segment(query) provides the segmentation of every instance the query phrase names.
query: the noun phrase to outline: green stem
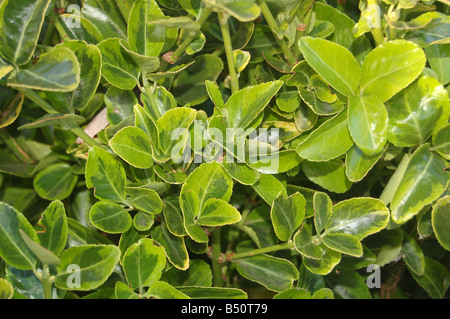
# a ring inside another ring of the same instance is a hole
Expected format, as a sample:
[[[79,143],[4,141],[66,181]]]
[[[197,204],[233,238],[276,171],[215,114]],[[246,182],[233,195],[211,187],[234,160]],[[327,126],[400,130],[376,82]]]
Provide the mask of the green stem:
[[[64,28],[59,21],[57,15],[52,11],[50,11],[48,15],[51,20],[51,23],[55,25],[54,26],[58,32],[62,41],[65,42],[70,41],[71,39]]]
[[[287,43],[281,34],[281,31],[277,23],[265,1],[266,0],[259,0],[259,5],[262,13],[264,17],[275,36],[276,40],[278,44],[282,50],[288,62],[291,66],[295,65],[298,61],[290,49]]]
[[[221,231],[220,227],[217,227],[212,233],[212,249],[211,258],[212,262],[213,278],[214,286],[217,287],[222,287],[223,285],[222,269],[221,262],[220,257],[221,259]]]
[[[49,266],[44,264],[43,267],[41,281],[42,287],[43,285],[44,298],[47,299],[52,299],[52,284],[50,278]]]
[[[231,89],[232,93],[239,91],[239,83],[235,65],[234,61],[232,44],[229,29],[228,22],[229,16],[219,12],[218,14],[224,45],[230,77],[231,79]]]
[[[309,28],[312,12],[312,6],[311,6],[305,16],[303,20],[304,28],[306,29],[302,30],[298,30],[296,31],[296,35],[294,43],[294,55],[298,57],[300,57],[301,53],[298,44],[301,38],[306,35]]]
[[[50,114],[55,114],[60,112],[54,109],[51,105],[44,100],[34,91],[30,89],[18,89],[18,91],[25,95],[29,99],[46,111],[46,112]],[[69,130],[73,133],[78,137],[79,137],[85,142],[92,147],[101,147],[101,145],[80,128],[77,124],[73,124],[73,127]]]
[[[240,259],[257,255],[264,254],[281,250],[285,250],[292,249],[294,246],[293,242],[290,241],[285,243],[266,247],[247,251],[240,253],[235,254],[228,257],[228,260],[231,261],[238,259]]]
[[[381,29],[381,27],[373,27],[371,31],[372,35],[377,46],[385,42],[384,35]],[[378,0],[368,0],[368,6],[373,5],[379,6]],[[375,19],[376,21],[380,21],[381,17],[379,16],[378,15]]]
[[[403,176],[409,162],[410,158],[410,154],[405,154],[393,175],[391,177],[388,183],[385,187],[382,193],[379,198],[385,205],[389,204],[393,198],[395,191],[397,188]]]

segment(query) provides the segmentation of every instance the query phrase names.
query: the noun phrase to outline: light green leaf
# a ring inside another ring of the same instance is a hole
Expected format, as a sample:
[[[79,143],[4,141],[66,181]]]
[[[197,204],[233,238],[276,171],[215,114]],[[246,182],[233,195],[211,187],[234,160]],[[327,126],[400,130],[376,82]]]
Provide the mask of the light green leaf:
[[[273,291],[282,291],[291,288],[294,281],[298,279],[299,274],[297,269],[292,263],[285,259],[275,257],[267,255],[259,255],[251,257],[239,259],[232,261],[236,263],[238,272],[244,277],[252,281],[256,282]]]
[[[379,97],[382,102],[386,101],[417,78],[425,65],[426,59],[424,52],[414,43],[403,40],[395,40],[384,43],[377,47],[368,54],[363,63],[361,69],[360,95],[367,95],[372,94]]]
[[[436,79],[428,76],[422,76],[400,94],[391,99],[387,105],[389,118],[388,137],[389,142],[400,147],[406,147],[424,143],[438,127],[447,124],[448,118],[450,114],[450,105],[447,91],[444,88]]]
[[[295,249],[305,258],[312,259],[320,260],[322,258],[324,251],[320,246],[321,242],[320,243],[320,238],[316,236],[312,237],[312,225],[308,223],[304,223],[300,229],[295,233],[293,240]]]
[[[438,241],[445,249],[450,250],[450,236],[448,231],[450,224],[450,196],[448,195],[437,201],[433,208],[432,213],[432,224],[434,232]]]
[[[327,161],[335,158],[345,153],[353,145],[353,141],[349,132],[347,116],[346,112],[342,112],[326,121],[315,130],[307,136],[305,140],[299,144],[296,150],[301,157],[310,161]]]
[[[117,299],[139,299],[139,294],[135,293],[127,284],[121,281],[117,281],[115,285],[115,294]]]
[[[447,164],[445,160],[429,150],[429,144],[424,144],[414,152],[408,164],[405,172],[396,190],[393,198],[391,204],[392,217],[393,221],[400,224],[404,223],[418,213],[426,205],[437,199],[446,189],[450,179],[449,175],[445,170]]]
[[[12,298],[14,294],[14,289],[10,282],[3,278],[0,278],[0,300],[11,299],[13,299]]]
[[[122,165],[108,152],[99,148],[92,148],[89,152],[89,154],[86,166],[86,186],[89,188],[94,188],[94,194],[98,199],[110,200],[118,202],[122,202],[125,201],[126,193],[125,191],[126,177],[125,171]]]
[[[98,29],[102,35],[106,38],[110,38],[117,37],[126,38],[126,32],[127,28],[125,23],[119,10],[115,3],[108,0],[85,0],[83,6],[83,11],[82,9],[83,16],[92,22]]]
[[[378,232],[384,228],[385,228],[389,220],[389,212],[384,203],[377,199],[373,198],[354,198],[342,201],[333,206],[333,213],[325,230],[325,234],[336,233],[345,233],[355,236],[359,241],[371,234]]]
[[[93,23],[89,20],[82,16],[75,17],[74,14],[60,14],[57,18],[62,28],[58,31],[61,37],[67,37],[74,40],[84,41],[89,44],[93,44],[95,45],[104,40],[104,37]],[[74,23],[79,23],[79,27],[73,27]]]
[[[175,236],[171,234],[164,223],[153,229],[152,234],[152,238],[165,249],[165,252],[169,261],[177,268],[181,270],[185,270],[189,268],[189,256],[185,245],[184,238]]]
[[[308,179],[314,183],[329,191],[337,193],[344,193],[350,189],[352,185],[352,183],[347,177],[345,173],[345,166],[341,159],[338,158],[333,160],[325,162],[315,162],[303,161],[301,165],[303,171]]]
[[[32,129],[51,126],[60,126],[64,129],[70,128],[75,124],[82,124],[86,119],[78,115],[72,114],[63,114],[57,113],[55,114],[47,114],[35,121],[21,126],[18,128],[19,130]]]
[[[225,104],[226,103],[224,103],[222,94],[220,91],[218,86],[214,82],[207,80],[205,83],[208,94],[211,100],[215,105],[217,107],[222,110]]]
[[[447,124],[436,131],[432,138],[433,148],[433,149],[443,157],[448,160],[450,160],[450,142],[448,138],[449,135],[450,137],[450,124]]]
[[[157,281],[151,285],[145,294],[146,297],[153,297],[159,299],[191,299],[187,295],[174,288],[174,287],[167,283],[162,281]]]
[[[252,21],[259,17],[261,12],[259,7],[254,0],[237,0],[239,1],[231,0],[224,0],[219,2],[210,0],[206,0],[205,3],[213,8],[221,10],[229,14],[241,22],[245,22]]]
[[[281,193],[287,197],[287,192],[285,187],[275,176],[263,174],[257,182],[252,186],[256,193],[267,203],[271,206],[277,196]]]
[[[179,205],[179,201],[177,197],[168,197],[170,196],[164,198],[163,203],[164,201],[163,213],[166,223],[167,228],[173,235],[178,236],[183,236],[187,234],[183,226],[183,215]]]
[[[151,143],[150,137],[142,130],[136,127],[125,127],[114,135],[114,137],[110,140],[109,144],[115,153],[132,166],[143,169],[149,168],[153,166],[153,161]]]
[[[95,204],[91,207],[90,214],[90,220],[93,225],[99,229],[105,232],[114,234],[122,233],[128,230],[132,225],[132,219],[128,211],[121,206],[112,202],[106,201],[100,201]]]
[[[332,214],[332,202],[328,195],[325,193],[320,192],[316,192],[313,198],[314,212],[314,219],[315,227],[317,234],[320,234],[325,228],[329,222]]]
[[[213,198],[208,198],[203,204],[201,211],[198,215],[196,221],[197,225],[208,226],[220,226],[232,224],[239,222],[241,220],[241,216],[238,210],[234,207],[221,199]]]
[[[444,85],[447,85],[450,81],[450,42],[445,44],[436,44],[430,45],[425,48],[425,52],[429,63],[431,67],[436,73],[440,82]]]
[[[363,248],[358,238],[352,235],[344,233],[330,233],[321,238],[324,245],[331,249],[339,252],[345,254],[357,257],[361,257],[363,253]]]
[[[50,200],[62,200],[68,197],[72,192],[78,180],[78,176],[72,173],[70,165],[63,163],[55,164],[48,167],[37,174],[33,182],[34,187],[39,196],[45,199]]]
[[[140,210],[149,214],[154,214],[152,215],[159,214],[162,210],[163,204],[157,192],[152,189],[147,188],[131,187],[125,187],[130,197],[131,202],[135,208]]]
[[[177,290],[187,295],[193,299],[247,299],[247,293],[240,289],[234,288],[210,287],[199,287],[194,286],[190,287],[179,287]]]
[[[107,91],[104,97],[104,101],[107,108],[107,116],[109,123],[113,125],[117,125],[128,117],[133,115],[133,107],[138,104],[138,100],[134,93],[135,92],[122,90],[112,86]]]
[[[317,259],[318,258],[310,258],[306,256],[303,256],[303,263],[308,270],[313,273],[319,275],[325,275],[329,274],[333,270],[336,265],[338,265],[341,260],[341,253],[337,252],[338,251],[331,250],[322,244],[318,246],[320,250],[321,254],[321,258]]]
[[[380,153],[383,149],[387,142],[388,114],[384,105],[376,96],[370,95],[368,96],[353,96],[349,97],[348,116],[348,122],[350,134],[358,147],[367,155],[374,155]]]
[[[112,273],[119,260],[120,252],[119,247],[112,245],[86,245],[82,246],[72,247],[63,252],[60,257],[61,261],[57,268],[58,273],[55,280],[56,287],[63,289],[85,291],[94,289],[102,285]],[[79,287],[74,277],[79,277]],[[73,264],[80,268],[72,268]]]
[[[300,193],[296,193],[288,197],[281,193],[274,201],[271,210],[271,219],[276,234],[281,241],[288,241],[294,232],[301,224],[305,216],[306,199]]]
[[[300,49],[307,62],[335,89],[346,96],[355,95],[358,87],[360,76],[360,68],[358,63],[352,54],[352,53],[342,46],[327,40],[316,38],[304,37],[300,40],[299,45]]]
[[[65,247],[68,235],[68,226],[66,214],[64,206],[61,201],[54,201],[47,207],[37,225],[43,227],[45,231],[37,231],[37,237],[38,243],[47,249],[51,251],[57,256],[61,254]]]
[[[59,264],[60,260],[58,258],[54,253],[49,250],[48,250],[37,243],[26,234],[23,230],[19,230],[19,232],[22,238],[26,245],[33,253],[43,264],[50,265],[55,265]]]
[[[120,44],[120,39],[116,38],[110,38],[99,43],[98,46],[102,54],[102,75],[108,82],[117,87],[124,90],[132,90],[139,83],[140,71],[138,65],[128,57]]]
[[[156,246],[152,239],[144,238],[137,243],[133,244],[125,253],[121,262],[128,282],[132,289],[137,289],[141,290],[145,287],[149,287],[154,283],[158,281],[165,266],[166,262],[166,256],[163,248]]]
[[[8,85],[14,88],[23,88],[55,92],[68,92],[77,89],[80,83],[80,66],[76,56],[70,49],[60,47],[62,48],[56,48],[47,53],[41,55],[37,63],[28,69],[22,69],[16,73],[15,77],[8,81]]]
[[[373,167],[376,164],[383,154],[383,151],[377,154],[371,155],[367,155],[362,152],[355,143],[348,151],[346,154],[345,163],[346,170],[346,174],[349,180],[353,182],[357,182],[363,179],[366,175]]]
[[[260,173],[250,167],[245,163],[233,163],[235,162],[228,163],[226,158],[222,164],[222,165],[231,177],[239,182],[244,185],[253,185],[257,182],[260,177]]]
[[[39,36],[44,20],[45,14],[52,0],[25,0],[20,2],[13,0],[6,0],[1,2],[0,11],[0,22],[1,26],[0,33],[0,37],[2,44],[0,47],[0,52],[2,56],[13,64],[22,65],[27,63],[31,58],[38,40]]]

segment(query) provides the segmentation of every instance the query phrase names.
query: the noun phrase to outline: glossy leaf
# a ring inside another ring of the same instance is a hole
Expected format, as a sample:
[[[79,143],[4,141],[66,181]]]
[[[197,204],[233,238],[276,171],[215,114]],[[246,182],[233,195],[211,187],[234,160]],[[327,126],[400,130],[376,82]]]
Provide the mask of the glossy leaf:
[[[155,245],[152,239],[145,238],[140,240],[138,243],[132,245],[125,253],[121,262],[128,282],[132,289],[138,289],[142,290],[143,287],[148,287],[158,281],[165,266],[166,260],[164,249]]]
[[[110,233],[122,233],[128,230],[132,225],[132,219],[128,211],[121,206],[112,202],[106,201],[100,201],[95,204],[91,207],[90,214],[90,220],[93,225],[99,229],[105,232]]]
[[[23,240],[28,248],[43,264],[50,265],[55,265],[59,264],[60,261],[56,255],[52,252],[46,249],[37,243],[27,235],[26,234],[23,230],[19,230],[19,232]]]
[[[444,85],[448,84],[450,80],[450,43],[444,44],[434,44],[429,46],[425,48],[426,55],[431,67],[436,73],[440,82]]]
[[[337,157],[343,154],[352,146],[353,142],[349,132],[347,116],[346,112],[342,112],[326,121],[309,135],[305,140],[298,145],[297,150],[299,156],[310,161],[327,161]]]
[[[206,3],[214,8],[219,9],[229,14],[240,21],[244,21],[243,22],[255,20],[260,14],[260,9],[254,0],[237,0],[239,1],[226,0],[219,2],[208,0],[206,0]]]
[[[111,245],[83,245],[85,246],[72,247],[64,251],[60,256],[61,261],[57,268],[58,273],[55,280],[55,285],[59,288],[63,289],[78,290],[82,291],[95,289],[104,283],[112,273],[119,260],[120,251],[118,247]],[[74,274],[79,277],[79,287],[74,280]],[[80,268],[73,268],[72,265],[76,265]]]
[[[10,299],[13,297],[14,293],[14,289],[10,282],[3,278],[0,278],[0,299],[4,300],[5,299]]]
[[[188,254],[183,237],[179,237],[175,236],[169,232],[165,224],[160,224],[162,225],[156,227],[152,232],[152,238],[159,244],[164,248],[168,259],[177,269],[185,270],[189,268],[189,258]]]
[[[277,178],[271,175],[261,175],[260,179],[253,185],[253,188],[259,196],[271,206],[280,193],[287,196],[286,188]]]
[[[423,275],[425,268],[425,261],[423,253],[421,248],[414,238],[408,235],[409,234],[404,234],[403,236],[402,253],[402,257],[408,267],[408,269],[412,271],[419,276]]]
[[[443,197],[437,201],[433,208],[432,213],[432,224],[435,235],[439,242],[445,249],[450,250],[450,237],[448,232],[448,228],[450,224],[450,196],[446,195],[448,196]]]
[[[41,227],[45,230],[37,232],[37,237],[38,243],[48,250],[53,252],[57,257],[61,254],[65,247],[67,241],[68,233],[68,224],[65,209],[63,203],[59,201],[54,201],[47,207],[37,225],[37,227]]]
[[[142,130],[136,127],[125,127],[114,135],[114,137],[110,140],[109,144],[115,153],[128,163],[135,167],[145,169],[153,166],[153,161],[151,145],[151,141],[148,135]]]
[[[233,288],[211,287],[199,287],[194,286],[190,287],[179,287],[178,290],[193,299],[247,299],[247,293],[240,289]]]
[[[326,193],[319,192],[315,193],[313,198],[314,212],[315,212],[314,217],[314,222],[316,231],[319,235],[323,231],[328,224],[330,220],[332,213],[332,201]]]
[[[346,48],[327,40],[317,38],[303,37],[299,43],[300,49],[307,62],[335,89],[346,96],[355,95],[358,87],[360,76],[360,68],[358,63],[351,53]]]
[[[140,210],[149,214],[157,214],[161,212],[163,205],[162,201],[157,192],[152,189],[147,188],[127,187],[126,190],[130,197],[131,202],[135,208]]]
[[[321,239],[324,245],[333,250],[337,251],[341,253],[346,254],[353,256],[358,257],[362,256],[363,252],[363,248],[358,238],[352,235],[344,233],[331,233],[326,235]]]
[[[181,292],[173,287],[167,283],[162,281],[157,281],[150,286],[145,295],[145,296],[149,297],[153,297],[159,299],[190,299],[187,295]]]
[[[425,267],[424,274],[421,276],[416,275],[415,273],[410,273],[417,282],[429,295],[431,297],[435,299],[442,299],[448,289],[449,285],[448,279],[449,277],[449,272],[445,266],[433,259],[425,256]]]
[[[447,160],[450,160],[450,141],[448,140],[448,136],[450,136],[450,124],[447,124],[435,132],[435,133],[432,138],[432,141],[434,150]]]
[[[347,177],[345,173],[345,166],[341,159],[337,159],[325,162],[315,162],[303,161],[301,165],[302,169],[306,176],[309,180],[327,190],[337,193],[344,193],[350,189],[352,185],[352,183]]]
[[[368,54],[361,67],[361,73],[360,94],[365,95],[374,94],[383,102],[389,99],[416,79],[421,72],[425,64],[426,58],[422,50],[416,44],[403,40],[394,40],[380,45]]]
[[[304,197],[300,193],[296,193],[288,197],[284,196],[281,194],[274,200],[271,211],[271,217],[273,226],[276,234],[281,241],[288,241],[291,237],[295,230],[299,227],[303,220],[305,215],[305,210],[306,202]]]
[[[377,154],[371,155],[367,155],[355,145],[350,148],[346,154],[345,163],[346,170],[346,174],[349,180],[353,182],[357,182],[363,179],[366,175],[369,172],[382,156],[383,152]]]
[[[430,203],[441,195],[447,187],[450,179],[449,174],[444,170],[447,165],[445,161],[437,155],[429,150],[429,144],[424,144],[414,152],[408,164],[405,172],[396,190],[391,203],[392,218],[394,222],[401,224],[410,219],[420,211],[425,205]]]
[[[112,37],[119,37],[126,38],[126,24],[121,15],[119,10],[117,6],[110,1],[106,0],[85,0],[83,7],[83,16],[92,22],[100,31],[103,36],[108,38]]]
[[[75,90],[79,86],[80,80],[80,66],[76,56],[70,49],[60,47],[62,48],[56,48],[47,53],[41,55],[37,63],[28,69],[21,69],[8,83],[8,85],[14,88],[22,88],[38,90],[43,90],[53,92],[67,92]]]
[[[44,20],[45,14],[52,0],[27,0],[19,2],[12,0],[6,0],[1,3],[0,10],[0,20],[2,26],[0,30],[0,38],[3,44],[0,49],[1,55],[13,64],[22,65],[27,63],[31,58],[38,40],[39,36]]]
[[[74,174],[72,172],[70,165],[63,163],[55,164],[48,167],[37,174],[33,182],[34,187],[39,196],[45,199],[50,200],[62,200],[68,197],[72,192],[79,178]]]
[[[238,272],[244,277],[252,281],[259,283],[268,289],[274,291],[282,291],[292,287],[293,282],[298,279],[298,272],[292,263],[285,259],[275,257],[266,255],[255,256],[246,258],[238,259],[234,261],[236,263]]]
[[[387,142],[388,113],[383,103],[375,96],[365,96],[353,97],[353,96],[349,98],[348,115],[348,120],[349,130],[352,137],[359,149],[369,156],[380,153],[383,149]]]
[[[94,188],[94,194],[98,199],[110,200],[118,202],[124,201],[126,196],[125,190],[126,178],[125,171],[123,167],[111,154],[104,150],[99,148],[93,148],[89,151],[89,155],[86,166],[86,186],[89,188]]]

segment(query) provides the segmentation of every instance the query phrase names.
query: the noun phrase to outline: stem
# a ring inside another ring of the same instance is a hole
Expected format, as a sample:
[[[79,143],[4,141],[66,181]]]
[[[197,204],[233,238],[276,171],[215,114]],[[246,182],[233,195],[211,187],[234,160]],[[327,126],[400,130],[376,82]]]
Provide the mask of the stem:
[[[229,73],[231,80],[231,89],[232,93],[239,91],[239,83],[237,75],[236,68],[234,63],[233,50],[231,40],[228,23],[228,15],[226,15],[221,12],[218,13],[219,18],[222,35],[223,38]]]
[[[231,256],[229,256],[228,260],[232,261],[233,260],[240,259],[257,255],[283,250],[291,249],[295,246],[294,245],[292,241],[285,243],[266,247],[247,251],[240,253],[235,254]]]
[[[48,15],[51,20],[51,22],[59,33],[60,37],[63,42],[70,41],[71,39],[66,31],[59,21],[57,15],[52,11],[50,11]]]
[[[280,38],[281,31],[279,27],[270,10],[264,0],[259,0],[259,5],[262,13],[264,17],[275,36],[276,40],[278,44],[282,50],[288,62],[291,66],[296,65],[297,61],[296,57],[294,56],[287,43],[283,37]]]
[[[384,40],[384,35],[381,29],[381,26],[375,26],[371,31],[372,35],[377,46],[383,43],[384,43],[385,39]],[[368,6],[373,5],[379,6],[378,0],[368,0]],[[379,22],[381,18],[380,15],[379,15],[375,17],[375,21],[377,21]]]
[[[304,18],[303,23],[304,21],[305,30],[299,31],[301,30],[297,30],[296,33],[296,35],[294,43],[294,55],[298,57],[299,57],[301,53],[299,47],[298,43],[302,37],[306,35],[309,29],[309,26],[311,18],[312,10],[312,5],[307,12]]]
[[[42,274],[41,283],[43,287],[44,297],[46,299],[52,299],[52,284],[50,278],[49,266],[45,264],[43,266]]]
[[[391,177],[388,183],[385,187],[382,193],[379,198],[385,205],[389,204],[393,198],[395,191],[397,188],[403,176],[408,164],[410,159],[410,155],[409,154],[405,154],[393,175]]]
[[[18,89],[18,91],[25,95],[29,99],[46,111],[47,113],[52,114],[60,113],[53,108],[50,104],[41,98],[37,93],[30,89]],[[80,128],[77,124],[73,124],[73,127],[69,130],[73,133],[78,137],[79,137],[85,142],[92,147],[101,147],[101,145]]]
[[[220,227],[218,227],[213,231],[212,236],[212,251],[211,258],[212,262],[213,278],[214,286],[217,287],[222,287],[223,285],[222,268],[220,259],[221,257],[221,231]]]

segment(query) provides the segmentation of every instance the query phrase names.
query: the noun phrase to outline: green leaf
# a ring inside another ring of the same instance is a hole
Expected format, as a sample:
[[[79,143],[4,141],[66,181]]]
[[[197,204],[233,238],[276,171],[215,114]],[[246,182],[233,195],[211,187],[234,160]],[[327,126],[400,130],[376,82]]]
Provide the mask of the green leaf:
[[[229,14],[238,20],[242,22],[252,21],[259,17],[261,12],[259,7],[254,0],[237,0],[239,1],[231,0],[224,0],[219,2],[210,0],[206,0],[205,3],[209,6],[213,8],[218,9],[225,12]]]
[[[193,299],[247,299],[247,293],[240,289],[234,288],[210,287],[192,287],[179,287],[177,290],[187,295]]]
[[[8,299],[12,299],[12,298],[14,294],[14,289],[10,282],[3,278],[0,278],[0,298],[1,300]]]
[[[152,215],[158,214],[162,211],[163,205],[162,201],[157,192],[148,188],[128,187],[126,189],[130,197],[131,202],[134,207],[140,210],[149,214],[154,214]]]
[[[166,263],[166,258],[164,249],[155,245],[152,239],[144,238],[137,243],[133,244],[125,253],[121,262],[129,285],[133,289],[138,289],[141,291],[144,287],[148,287],[159,280]]]
[[[442,299],[448,289],[449,285],[449,272],[446,267],[437,261],[429,257],[425,257],[425,268],[424,272],[422,276],[416,275],[413,271],[411,274],[418,284],[428,293],[431,298],[436,299]]]
[[[295,233],[293,240],[295,249],[305,258],[312,259],[320,260],[322,258],[324,251],[321,247],[319,238],[317,236],[313,237],[312,234],[312,225],[308,223],[304,223],[300,229]]]
[[[371,234],[378,232],[384,228],[385,228],[389,220],[389,212],[384,203],[377,199],[373,198],[354,198],[342,201],[333,206],[333,213],[325,230],[325,234],[336,233],[345,233],[355,236],[359,241]]]
[[[74,14],[60,14],[57,18],[63,30],[58,30],[62,38],[66,36],[71,39],[80,41],[84,41],[89,44],[93,44],[95,45],[104,40],[104,37],[93,23],[89,20],[82,16],[74,17]],[[79,27],[73,27],[74,21],[79,22]]]
[[[99,229],[105,232],[114,234],[118,233],[122,233],[128,230],[132,225],[132,219],[128,211],[121,206],[112,202],[106,201],[100,201],[95,204],[91,207],[90,214],[90,220],[93,225]]]
[[[311,294],[308,290],[301,288],[294,287],[296,288],[291,288],[283,291],[274,296],[273,299],[310,299],[312,298]]]
[[[127,28],[125,23],[119,10],[115,3],[108,0],[85,0],[83,6],[83,11],[82,9],[83,16],[92,22],[98,29],[102,35],[106,38],[112,38],[117,37],[126,38],[126,32]]]
[[[6,101],[2,99],[2,112],[0,116],[0,128],[3,128],[12,124],[19,116],[20,112],[21,112],[24,100],[24,95],[20,93],[17,93],[13,98]],[[0,79],[2,77],[1,73],[0,75]]]
[[[209,96],[206,90],[205,81],[209,80],[212,81],[216,81],[223,69],[223,62],[219,57],[208,54],[195,57],[195,63],[188,68],[178,73],[174,79],[172,89],[171,91],[179,104],[184,105],[189,103],[192,106],[200,104],[207,100]]]
[[[376,96],[371,95],[369,96],[353,96],[349,98],[348,115],[348,122],[350,134],[358,147],[367,155],[374,155],[380,153],[384,148],[387,142],[388,114],[384,105]]]
[[[446,189],[450,179],[449,174],[444,170],[447,166],[446,161],[434,153],[429,150],[429,144],[424,144],[415,151],[411,157],[404,174],[396,190],[391,203],[392,220],[401,225],[418,213],[426,205],[437,199]]]
[[[140,71],[138,65],[130,58],[128,56],[120,44],[120,39],[116,38],[112,38],[101,42],[97,45],[102,54],[102,75],[111,84],[123,90],[132,90],[139,83]]]
[[[107,116],[109,123],[113,125],[117,125],[128,117],[133,115],[133,109],[135,105],[138,105],[138,100],[134,93],[135,92],[122,90],[112,86],[107,91],[104,97],[104,101],[107,108]]]
[[[183,143],[172,137],[177,136],[177,133],[185,134],[195,119],[196,117],[196,110],[184,107],[169,110],[158,120],[156,124],[158,129],[159,135],[159,144],[161,152],[165,155],[172,155],[172,160],[175,154],[170,154],[175,152],[174,147],[179,143]],[[182,145],[182,150],[184,150],[185,145],[186,144]]]
[[[57,288],[83,291],[95,289],[103,284],[112,273],[119,260],[120,252],[119,247],[112,245],[83,245],[85,246],[72,247],[64,251],[60,257],[61,261],[57,268],[58,274],[56,275],[55,284]],[[75,276],[79,278],[79,285],[77,288],[77,280],[74,280]],[[73,264],[80,268],[72,268]]]
[[[274,201],[272,206],[271,213],[271,218],[274,229],[276,234],[281,241],[288,241],[291,237],[295,230],[299,227],[303,220],[305,216],[305,211],[306,201],[304,197],[300,193],[296,193],[288,197],[281,193]]]
[[[237,266],[237,271],[244,277],[252,281],[256,282],[273,291],[282,291],[291,288],[294,281],[298,279],[299,274],[297,269],[292,263],[285,259],[275,257],[267,255],[259,255],[251,257],[239,259],[233,261]]]
[[[183,237],[178,237],[171,234],[164,223],[154,228],[152,232],[152,238],[165,249],[165,252],[169,261],[177,268],[181,270],[185,270],[189,268],[189,258],[188,254]]]
[[[57,113],[55,114],[47,114],[35,121],[21,126],[17,129],[22,130],[29,129],[33,129],[51,126],[60,126],[64,129],[71,128],[75,124],[80,124],[85,122],[85,118],[78,115],[72,114],[63,114]]]
[[[68,197],[72,192],[78,180],[78,176],[72,173],[70,165],[63,163],[58,163],[60,164],[55,164],[48,167],[37,174],[33,182],[34,187],[39,196],[45,199],[50,200],[62,200]]]
[[[153,166],[153,161],[151,143],[150,137],[142,129],[135,127],[125,127],[115,134],[113,138],[110,140],[109,144],[113,151],[125,161],[135,167],[143,169],[149,168]]]
[[[424,143],[432,134],[435,129],[447,123],[450,112],[450,106],[448,94],[442,85],[434,78],[427,76],[423,76],[402,92],[403,94],[396,96],[388,103],[387,108],[389,116],[388,139],[394,146],[406,147]]]
[[[319,275],[325,275],[329,274],[333,270],[336,265],[338,265],[341,260],[341,253],[337,252],[338,251],[331,250],[322,244],[317,246],[320,250],[321,258],[310,258],[306,256],[303,256],[303,263],[308,270],[313,273]]]
[[[450,136],[450,124],[447,124],[436,131],[432,138],[433,148],[436,152],[446,159],[450,161],[450,143],[448,139],[448,136]]]
[[[42,227],[45,230],[41,231],[38,231],[37,234],[38,243],[48,250],[53,252],[57,257],[61,254],[65,247],[67,241],[68,233],[68,224],[65,209],[63,203],[60,201],[54,201],[47,207],[37,225]]]
[[[357,182],[363,179],[367,174],[379,160],[383,154],[383,151],[377,154],[371,155],[367,155],[355,144],[347,151],[345,160],[346,174],[349,180],[353,182]]]
[[[189,263],[189,268],[185,270],[180,270],[174,267],[164,272],[161,278],[162,281],[165,281],[176,287],[188,286],[207,287],[212,287],[212,273],[211,268],[208,263],[203,260],[199,259],[192,259]]]
[[[447,14],[435,11],[427,12],[420,15],[414,19],[409,22],[417,25],[423,25],[423,27],[411,30],[407,30],[405,35],[405,39],[412,41],[416,43],[422,47],[426,47],[430,44],[441,43],[448,43],[448,38],[450,35],[450,31],[448,27],[450,20]]]
[[[154,222],[154,217],[146,213],[140,212],[139,212],[134,216],[133,220],[133,224],[137,231],[143,232],[147,231],[153,226]]]
[[[447,85],[450,81],[450,42],[445,44],[436,44],[430,45],[425,48],[425,52],[429,63],[431,67],[436,73],[440,82],[444,85]]]
[[[328,287],[332,288],[336,295],[343,299],[371,299],[371,294],[369,290],[366,282],[356,271],[350,270],[345,270],[338,273],[332,273],[325,277],[325,281]]]
[[[187,234],[183,226],[184,222],[183,221],[183,215],[179,205],[179,201],[177,197],[171,197],[167,196],[169,197],[164,198],[164,202],[163,213],[166,223],[166,225],[169,231],[176,236],[183,236]]]
[[[349,132],[347,116],[346,112],[342,112],[337,115],[327,120],[315,130],[306,137],[298,146],[296,150],[301,157],[310,161],[327,161],[335,158],[345,153],[353,145],[353,141]]]
[[[300,49],[307,62],[335,89],[346,96],[355,95],[358,87],[360,76],[360,68],[358,63],[352,54],[352,53],[342,46],[327,40],[316,38],[304,37],[300,40],[299,45]]]
[[[0,52],[2,56],[13,64],[22,65],[27,63],[31,58],[38,40],[39,36],[44,20],[45,14],[52,0],[26,0],[18,2],[13,0],[6,0],[1,2],[0,11],[0,23],[2,27],[0,29],[0,39],[3,44],[0,48]]]
[[[425,65],[426,59],[425,55],[421,49],[414,43],[403,40],[394,40],[382,44],[369,53],[362,64],[361,72],[360,95],[376,95],[383,102],[389,99],[402,89],[407,86],[418,77]]]
[[[233,94],[225,104],[223,111],[227,120],[232,128],[247,128],[258,115],[259,113],[263,111],[266,106],[281,87],[283,83],[282,81],[276,81],[259,84],[259,85],[247,87]]]
[[[402,257],[408,267],[408,269],[416,274],[416,275],[421,276],[424,274],[425,266],[425,262],[424,255],[421,248],[415,239],[404,232],[403,236],[402,251]]]
[[[277,178],[272,175],[263,174],[257,182],[252,186],[256,193],[267,203],[271,206],[276,198],[280,193],[287,196],[286,188]]]
[[[245,163],[228,163],[226,158],[222,164],[222,165],[231,177],[239,182],[244,185],[253,185],[257,182],[260,177],[259,172],[255,170],[250,167]]]
[[[59,264],[60,260],[58,258],[54,253],[49,250],[46,249],[37,243],[27,235],[26,234],[23,230],[19,230],[19,232],[22,238],[26,245],[41,262],[46,265],[55,265]]]
[[[126,195],[125,189],[126,179],[125,171],[122,165],[108,152],[99,148],[92,148],[89,152],[89,154],[86,166],[86,186],[89,188],[94,188],[94,194],[98,199],[110,200],[118,202],[122,202],[125,201]]]
[[[345,254],[357,257],[361,257],[363,253],[363,248],[358,238],[352,235],[344,233],[330,233],[321,238],[324,245],[331,249],[339,252]]]
[[[146,297],[153,297],[159,299],[191,299],[187,295],[174,288],[174,287],[167,283],[162,281],[157,281],[150,286],[148,290],[145,294]]]
[[[326,193],[319,192],[314,193],[313,202],[315,215],[314,213],[314,219],[315,227],[317,234],[320,234],[325,228],[328,224],[330,220],[332,213],[332,201]]]
[[[70,106],[74,109],[81,110],[85,108],[96,92],[101,79],[101,53],[95,45],[89,44],[82,41],[68,41],[57,46],[57,48],[67,48],[74,52],[80,65],[80,84],[75,90],[67,94],[67,98]]]
[[[119,299],[139,299],[139,294],[135,293],[127,284],[121,281],[117,281],[115,285],[115,290],[116,298]]]
[[[450,250],[450,238],[448,230],[450,223],[450,196],[448,195],[443,197],[437,201],[433,208],[432,213],[432,224],[434,232],[438,241],[445,249]]]
[[[228,203],[221,199],[213,198],[208,198],[203,204],[201,211],[198,215],[196,221],[197,225],[208,226],[220,226],[232,224],[239,222],[241,220],[241,216],[238,210],[234,207]]]
[[[120,43],[124,51],[138,64],[140,69],[142,73],[146,74],[154,72],[159,69],[160,65],[160,61],[157,57],[141,55],[131,50],[128,44],[125,40],[120,40]]]
[[[218,86],[214,82],[207,80],[205,83],[208,95],[217,108],[222,109],[223,109],[224,105],[225,105],[221,91],[220,91]]]
[[[60,48],[56,48],[47,53],[41,55],[37,63],[28,69],[21,69],[12,79],[8,81],[8,85],[14,88],[22,88],[55,92],[68,92],[77,89],[80,83],[80,65],[75,54],[71,50],[61,47]]]
[[[303,161],[301,165],[303,171],[308,179],[314,183],[329,191],[337,193],[344,193],[350,189],[352,185],[352,183],[347,177],[345,173],[345,166],[341,159],[338,158],[333,160],[325,162],[315,162]]]

